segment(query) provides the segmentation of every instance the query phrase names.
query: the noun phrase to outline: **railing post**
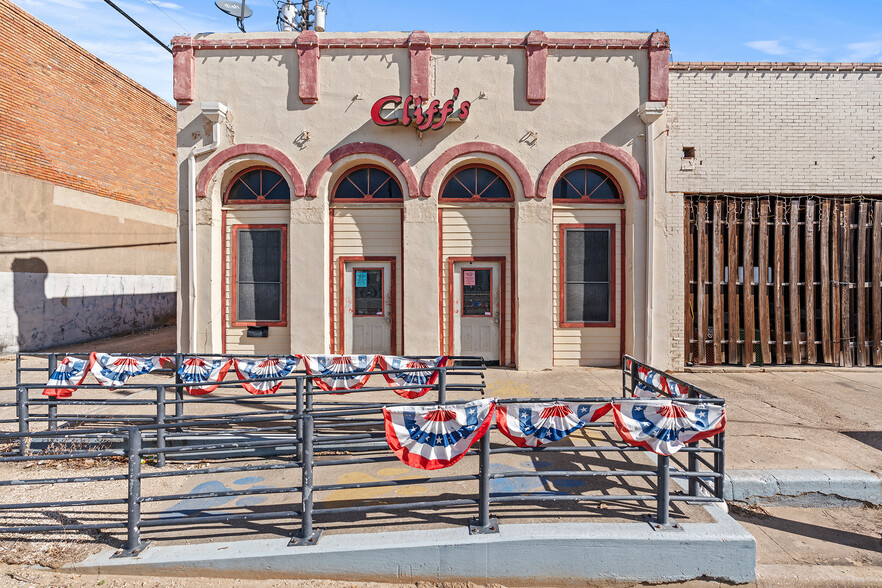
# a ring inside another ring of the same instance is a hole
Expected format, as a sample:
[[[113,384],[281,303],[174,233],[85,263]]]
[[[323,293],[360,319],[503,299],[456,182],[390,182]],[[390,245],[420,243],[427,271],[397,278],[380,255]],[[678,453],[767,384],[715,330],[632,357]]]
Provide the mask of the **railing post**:
[[[18,425],[19,433],[24,434],[29,433],[29,405],[28,388],[20,385],[17,389],[17,405]],[[29,447],[28,437],[20,437],[20,455],[26,455]]]
[[[699,464],[698,455],[693,451],[689,452],[687,457],[688,461],[688,471],[692,474],[697,474],[699,470]],[[699,497],[699,484],[698,479],[695,475],[688,477],[688,494],[692,497]],[[689,387],[688,398],[697,398],[698,396],[693,388]],[[688,443],[686,447],[696,449],[700,446],[698,442]]]
[[[470,534],[482,534],[499,533],[498,520],[490,517],[490,435],[488,430],[480,440],[479,461],[479,514],[477,519],[473,519],[469,527]]]
[[[57,401],[50,399],[47,404],[48,430],[53,431],[57,430]],[[48,362],[48,371],[50,375],[55,372],[57,365],[57,356],[54,354],[49,354],[47,358]]]
[[[446,403],[447,374],[447,367],[438,367],[438,404],[442,405]]]
[[[165,424],[166,420],[166,407],[165,400],[166,390],[164,386],[156,386],[157,397],[156,402],[156,424],[161,426]],[[157,467],[165,467],[166,455],[163,451],[166,447],[166,430],[160,427],[156,429],[156,447],[159,450],[156,455],[156,461]]]
[[[302,415],[304,414],[304,389],[305,385],[303,376],[299,376],[295,378],[296,390],[296,413],[298,417],[296,422],[297,452],[297,459],[301,461],[303,460],[303,439],[304,431]]]
[[[311,377],[307,377],[305,384],[305,402],[306,406],[305,411],[308,413],[312,412],[313,406],[313,392],[314,386],[313,381]]]
[[[314,421],[312,415],[303,415],[303,426],[304,430],[303,443],[303,456],[301,470],[302,474],[301,505],[301,528],[299,533],[290,539],[289,546],[304,546],[317,544],[321,531],[313,528],[312,512],[313,506],[313,449]]]
[[[725,470],[725,431],[722,431],[716,435],[714,445],[719,451],[714,456],[715,472],[720,475],[714,479],[715,496],[719,499],[723,499],[724,492]]]
[[[630,377],[630,389],[632,397],[636,395],[636,389],[638,378],[638,369],[635,361],[632,357],[630,364],[631,364]],[[625,396],[625,392],[623,389],[623,396]]]
[[[141,515],[141,458],[140,454],[142,445],[141,431],[136,427],[126,427],[128,438],[126,452],[128,462],[127,537],[125,549],[119,552],[113,557],[132,557],[143,551],[147,544],[141,541],[140,533]]]
[[[184,361],[182,353],[175,353],[175,401],[175,417],[178,422],[182,421],[184,417],[184,390],[182,385],[183,383],[180,376],[179,371]],[[180,433],[180,428],[176,430]]]
[[[658,456],[657,487],[658,494],[657,499],[657,511],[655,523],[657,526],[664,527],[670,525],[669,513],[670,485],[669,456]]]

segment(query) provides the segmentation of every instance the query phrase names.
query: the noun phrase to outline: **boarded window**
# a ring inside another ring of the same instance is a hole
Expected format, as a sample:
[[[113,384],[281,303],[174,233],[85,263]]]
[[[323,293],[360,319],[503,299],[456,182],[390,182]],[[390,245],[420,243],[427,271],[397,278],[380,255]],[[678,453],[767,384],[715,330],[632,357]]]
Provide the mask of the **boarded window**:
[[[280,227],[272,229],[240,229],[236,231],[237,258],[236,263],[236,322],[278,322],[283,320],[283,231]]]
[[[564,233],[564,319],[564,323],[608,323],[612,321],[611,308],[612,285],[611,280],[612,271],[611,248],[611,229],[567,229]]]

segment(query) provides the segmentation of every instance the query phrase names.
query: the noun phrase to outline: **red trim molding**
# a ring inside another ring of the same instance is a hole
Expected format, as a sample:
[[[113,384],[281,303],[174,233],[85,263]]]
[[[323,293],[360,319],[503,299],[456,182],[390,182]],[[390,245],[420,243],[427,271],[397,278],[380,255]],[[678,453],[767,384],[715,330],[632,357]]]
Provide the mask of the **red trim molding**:
[[[172,51],[173,57],[173,97],[178,105],[190,105],[195,98],[195,88],[194,84],[195,74],[195,66],[194,49],[191,37],[175,37],[172,41],[173,47]]]
[[[525,45],[527,64],[526,99],[529,105],[539,105],[543,103],[546,97],[546,69],[548,53],[548,37],[541,31],[535,30],[530,32],[526,38]]]
[[[410,197],[416,197],[419,191],[416,177],[411,167],[400,154],[388,147],[380,144],[367,142],[356,142],[341,146],[327,154],[317,165],[310,176],[305,194],[301,193],[297,196],[317,197],[320,182],[333,164],[346,157],[358,154],[371,154],[385,159],[395,166],[405,179]]]
[[[646,177],[635,158],[620,148],[605,143],[595,142],[585,142],[568,147],[556,155],[545,167],[540,175],[537,190],[536,197],[543,198],[550,196],[550,181],[557,171],[568,161],[578,156],[596,154],[604,155],[617,161],[631,174],[637,186],[639,196],[642,200],[646,198]]]
[[[265,144],[239,144],[225,149],[215,154],[206,164],[199,173],[196,183],[196,197],[203,197],[207,195],[208,182],[214,177],[220,167],[228,161],[234,158],[249,155],[258,155],[270,159],[280,166],[291,179],[295,196],[301,196],[305,194],[304,182],[294,163],[280,150]]]
[[[559,308],[558,324],[559,328],[579,328],[616,327],[616,267],[615,263],[616,245],[615,240],[616,226],[613,222],[609,224],[559,224],[558,247],[558,266],[559,270],[558,283]],[[566,282],[566,256],[565,235],[567,229],[598,229],[610,231],[609,248],[610,257],[609,261],[610,281],[609,322],[566,322],[566,296],[565,298]]]
[[[669,38],[667,34],[658,31],[650,34],[650,44],[648,49],[649,63],[649,101],[667,102],[669,97],[669,79],[670,57]]]
[[[409,51],[410,63],[410,94],[415,97],[419,96],[426,100],[429,96],[431,51],[430,44],[430,36],[424,31],[413,31],[408,38],[407,42]]]
[[[319,42],[317,32],[310,30],[302,32],[296,39],[295,44],[298,54],[299,86],[299,96],[302,104],[316,104],[319,99]]]
[[[501,159],[514,170],[520,182],[526,198],[532,198],[535,194],[533,181],[525,165],[510,151],[499,145],[483,142],[468,142],[449,148],[430,165],[423,178],[420,196],[427,198],[431,196],[433,187],[441,170],[454,159],[470,154],[477,153],[492,155]],[[417,197],[416,192],[411,192],[411,197]]]

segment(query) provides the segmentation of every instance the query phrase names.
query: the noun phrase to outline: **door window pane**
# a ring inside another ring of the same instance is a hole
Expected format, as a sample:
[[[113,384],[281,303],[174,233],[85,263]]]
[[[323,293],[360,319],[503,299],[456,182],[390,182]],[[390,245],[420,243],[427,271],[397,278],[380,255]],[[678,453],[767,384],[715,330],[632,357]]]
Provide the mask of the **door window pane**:
[[[564,280],[564,322],[573,323],[611,323],[611,275],[612,271],[611,248],[611,229],[568,229],[565,231],[564,256],[565,275]]]
[[[246,322],[281,322],[283,301],[282,282],[282,253],[283,241],[281,229],[241,229],[236,232],[237,246],[236,275],[237,289],[236,320]]]
[[[383,269],[354,269],[354,316],[384,316],[383,291]]]
[[[464,268],[461,270],[462,276],[462,316],[492,316],[492,269],[478,269]]]

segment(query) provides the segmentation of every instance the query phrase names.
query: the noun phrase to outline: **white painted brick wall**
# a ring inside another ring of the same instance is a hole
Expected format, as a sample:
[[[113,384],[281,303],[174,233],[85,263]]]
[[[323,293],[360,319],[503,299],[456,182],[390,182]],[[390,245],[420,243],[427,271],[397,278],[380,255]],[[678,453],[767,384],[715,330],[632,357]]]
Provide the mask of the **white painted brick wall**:
[[[789,72],[775,71],[678,71],[676,63],[671,73],[671,91],[668,116],[667,191],[671,193],[716,193],[847,194],[882,195],[882,71],[871,71],[842,73],[830,71]],[[683,147],[695,147],[694,171],[681,170]]]

